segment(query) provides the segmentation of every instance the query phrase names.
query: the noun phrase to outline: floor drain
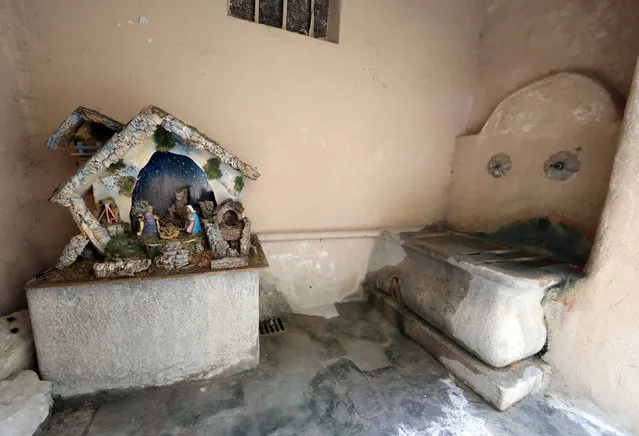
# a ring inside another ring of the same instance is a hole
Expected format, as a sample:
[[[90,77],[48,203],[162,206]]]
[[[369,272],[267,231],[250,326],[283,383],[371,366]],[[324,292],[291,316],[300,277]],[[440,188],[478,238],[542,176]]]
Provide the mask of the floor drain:
[[[263,320],[259,322],[259,329],[260,335],[265,335],[275,333],[284,332],[285,330],[284,324],[281,318],[275,318]]]

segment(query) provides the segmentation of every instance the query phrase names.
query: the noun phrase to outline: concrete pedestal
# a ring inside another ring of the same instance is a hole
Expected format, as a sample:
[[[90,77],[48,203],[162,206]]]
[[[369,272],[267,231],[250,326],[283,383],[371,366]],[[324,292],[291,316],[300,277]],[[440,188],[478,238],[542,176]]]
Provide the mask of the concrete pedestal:
[[[40,372],[43,379],[53,382],[53,395],[67,397],[103,391],[164,385],[187,379],[206,378],[217,374],[237,372],[255,366],[259,358],[258,326],[259,310],[259,270],[246,270],[213,274],[67,285],[52,287],[33,287],[26,289]]]

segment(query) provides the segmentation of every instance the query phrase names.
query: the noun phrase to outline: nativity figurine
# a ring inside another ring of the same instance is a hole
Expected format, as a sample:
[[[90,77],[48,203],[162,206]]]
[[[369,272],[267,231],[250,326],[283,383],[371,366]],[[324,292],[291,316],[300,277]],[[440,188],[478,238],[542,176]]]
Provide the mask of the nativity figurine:
[[[153,213],[153,207],[149,204],[146,211],[140,215],[138,215],[138,219],[139,229],[137,233],[138,236],[147,237],[159,237],[160,228],[159,217]]]
[[[186,233],[191,234],[196,234],[201,232],[201,226],[199,218],[197,213],[191,205],[186,206],[187,217],[185,225],[185,229]]]

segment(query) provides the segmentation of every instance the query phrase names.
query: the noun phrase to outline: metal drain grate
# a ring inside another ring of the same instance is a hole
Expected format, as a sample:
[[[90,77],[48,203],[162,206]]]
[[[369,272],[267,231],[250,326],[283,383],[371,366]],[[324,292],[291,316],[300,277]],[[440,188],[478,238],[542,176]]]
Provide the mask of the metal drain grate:
[[[263,320],[259,322],[259,331],[260,335],[264,335],[282,332],[286,331],[285,330],[284,324],[281,318],[275,318]]]

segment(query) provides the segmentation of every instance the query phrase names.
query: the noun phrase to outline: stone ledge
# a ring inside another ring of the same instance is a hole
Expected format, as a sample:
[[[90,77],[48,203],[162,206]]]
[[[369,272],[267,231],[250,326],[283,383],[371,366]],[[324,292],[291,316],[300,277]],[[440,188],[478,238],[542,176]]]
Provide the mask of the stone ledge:
[[[581,277],[582,273],[564,266],[559,262],[550,262],[544,267],[537,266],[536,263],[548,260],[545,256],[522,249],[511,249],[478,239],[450,229],[434,228],[426,228],[416,232],[409,232],[396,235],[383,234],[385,238],[424,255],[437,259],[464,270],[473,275],[479,276],[512,288],[522,289],[535,288],[545,289],[565,283],[567,279],[576,280]]]
[[[432,326],[422,320],[407,308],[400,305],[389,296],[377,290],[372,290],[369,295],[369,302],[402,333],[414,340],[460,380],[468,386],[486,401],[500,411],[505,410],[531,393],[544,389],[549,381],[550,367],[534,357],[514,363],[505,368],[498,369],[490,367],[465,351]]]

